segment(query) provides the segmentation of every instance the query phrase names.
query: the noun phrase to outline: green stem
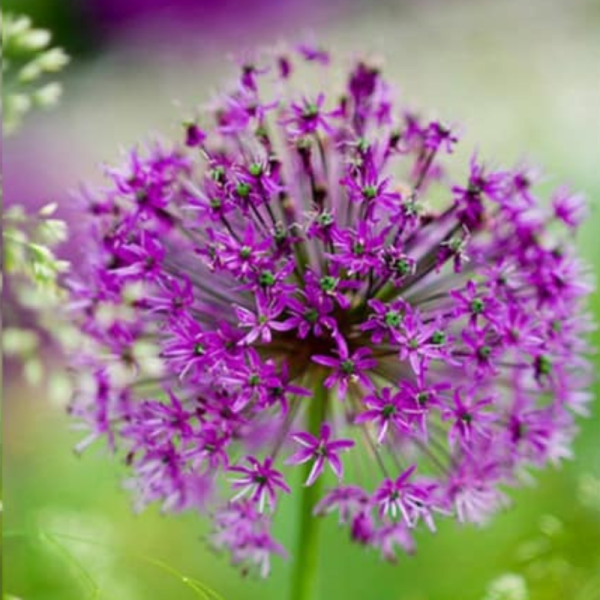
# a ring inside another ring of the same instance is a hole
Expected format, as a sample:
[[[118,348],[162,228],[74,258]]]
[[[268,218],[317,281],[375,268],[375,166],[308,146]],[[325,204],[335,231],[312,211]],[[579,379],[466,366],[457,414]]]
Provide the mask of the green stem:
[[[290,600],[314,600],[318,568],[318,551],[320,518],[313,516],[313,510],[321,495],[323,478],[319,477],[310,487],[303,487],[300,496],[300,508],[296,551],[293,558]],[[324,376],[314,377],[314,395],[308,408],[308,431],[318,438],[321,424],[326,414],[328,391],[323,384]],[[307,478],[312,467],[312,462],[310,461],[306,464],[304,477]]]

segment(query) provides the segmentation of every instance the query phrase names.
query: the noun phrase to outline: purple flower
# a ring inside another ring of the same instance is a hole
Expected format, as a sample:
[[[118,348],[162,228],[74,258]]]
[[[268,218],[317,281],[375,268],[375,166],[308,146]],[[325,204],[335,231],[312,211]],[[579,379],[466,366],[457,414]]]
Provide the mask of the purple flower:
[[[361,221],[356,231],[348,230],[335,232],[332,236],[335,250],[328,255],[333,265],[339,265],[347,269],[350,275],[355,274],[364,275],[380,267],[379,253],[385,240],[385,232],[378,236],[371,236],[366,221]]]
[[[206,138],[206,133],[195,124],[191,123],[186,126],[186,137],[185,142],[188,147],[197,147],[202,145]]]
[[[339,520],[340,524],[346,524],[368,505],[369,499],[366,493],[360,488],[356,486],[344,486],[340,485],[333,489],[326,495],[321,500],[314,510],[315,514],[325,514],[337,510],[339,514]]]
[[[371,219],[374,214],[377,207],[387,207],[393,210],[397,208],[401,199],[401,195],[396,192],[392,192],[387,189],[390,185],[391,177],[387,177],[380,180],[380,174],[371,161],[368,161],[359,169],[358,176],[354,175],[353,168],[350,174],[339,182],[347,188],[350,201],[358,203],[362,205],[364,209],[364,218]]]
[[[402,328],[394,334],[395,341],[399,346],[399,358],[407,362],[417,376],[424,371],[431,360],[444,360],[449,363],[452,361],[445,347],[448,335],[438,327],[437,323],[424,324],[417,315],[413,314],[404,319]]]
[[[322,337],[334,331],[337,325],[337,321],[330,315],[333,311],[334,307],[334,302],[326,296],[316,294],[315,290],[307,289],[303,297],[304,302],[292,297],[286,299],[287,308],[291,316],[284,322],[285,326],[296,330],[299,338],[304,339],[311,333],[316,337]]]
[[[297,46],[298,51],[308,62],[317,62],[323,65],[328,65],[330,61],[330,57],[329,52],[313,43],[302,43]]]
[[[374,522],[369,512],[365,511],[359,511],[353,518],[351,522],[351,537],[354,542],[364,545],[373,544],[374,538],[376,531]]]
[[[425,147],[434,151],[441,149],[448,153],[452,153],[454,146],[458,141],[458,137],[452,130],[452,128],[437,121],[432,121],[424,132],[424,139]]]
[[[290,131],[294,137],[298,137],[316,133],[318,131],[331,134],[334,131],[328,120],[333,115],[322,108],[325,102],[325,94],[319,93],[314,101],[304,97],[301,102],[294,102],[290,106],[292,116],[284,122],[291,127]]]
[[[415,544],[411,530],[404,522],[400,522],[384,525],[373,537],[372,543],[375,547],[380,549],[381,555],[385,560],[393,563],[397,561],[396,550],[396,546],[406,553],[411,555],[415,550]]]
[[[269,518],[264,514],[256,511],[253,504],[247,500],[242,500],[227,504],[216,513],[214,521],[215,528],[211,536],[212,542],[218,550],[224,548],[231,552],[233,564],[241,566],[245,570],[255,566],[262,577],[266,577],[270,571],[270,559],[273,554],[286,555],[284,548],[274,540],[270,533],[271,524]]]
[[[328,376],[324,383],[325,387],[330,388],[338,384],[339,395],[343,398],[346,394],[349,384],[361,383],[367,388],[372,388],[373,385],[371,380],[366,374],[367,371],[373,368],[377,365],[377,361],[372,358],[366,358],[373,353],[369,348],[359,348],[352,354],[349,353],[348,347],[343,338],[338,338],[338,347],[333,350],[338,355],[337,357],[318,355],[312,355],[312,361],[319,364],[333,369],[333,373]]]
[[[457,518],[461,522],[469,522],[480,524],[487,522],[492,514],[507,506],[509,500],[497,484],[502,479],[500,466],[486,458],[477,462],[467,455],[464,460],[454,471],[447,485],[447,496],[455,509]]]
[[[251,344],[260,338],[262,342],[267,344],[271,342],[272,338],[272,331],[284,331],[293,328],[293,324],[280,322],[275,319],[280,316],[284,309],[284,300],[280,299],[269,302],[263,295],[258,295],[256,311],[247,309],[243,307],[236,307],[235,311],[241,326],[250,328],[249,332],[241,341],[246,344]]]
[[[274,510],[277,496],[277,488],[288,493],[291,491],[285,482],[281,473],[272,468],[272,459],[268,457],[262,463],[250,455],[246,459],[250,466],[234,466],[229,468],[229,470],[241,474],[240,478],[233,480],[232,487],[238,491],[232,501],[235,501],[249,494],[252,501],[257,502],[259,511],[262,513],[267,502],[272,512]]]
[[[403,322],[406,316],[411,314],[410,305],[401,299],[396,300],[388,304],[385,304],[377,299],[369,300],[369,306],[372,311],[369,319],[361,325],[361,331],[371,331],[371,339],[374,344],[381,344],[383,340],[394,340],[397,332],[401,330]]]
[[[411,522],[411,518],[407,504],[407,498],[410,498],[411,485],[409,481],[416,469],[416,465],[412,465],[394,480],[386,479],[374,495],[374,501],[379,507],[380,513],[389,517],[394,520],[401,516],[407,524]]]
[[[186,315],[172,325],[169,332],[169,336],[165,340],[161,354],[165,359],[169,367],[179,374],[179,378],[183,379],[188,375],[193,378],[207,361],[207,350],[209,346],[209,337],[198,323]]]
[[[364,397],[364,403],[369,409],[358,415],[354,422],[358,424],[371,421],[377,422],[378,426],[377,442],[381,444],[391,423],[397,430],[410,433],[411,429],[410,422],[405,413],[404,397],[401,393],[393,394],[391,388],[386,387],[382,389],[378,395],[372,395]],[[413,407],[412,412],[414,413],[420,409]]]
[[[495,420],[495,416],[483,410],[493,403],[493,398],[487,398],[475,401],[470,399],[466,403],[461,397],[461,392],[457,389],[454,393],[454,406],[447,408],[444,414],[444,418],[452,421],[452,425],[448,434],[449,444],[454,445],[458,439],[460,445],[467,448],[473,445],[482,437],[488,437],[491,435],[490,428],[491,422]]]
[[[399,383],[399,393],[400,397],[398,400],[402,404],[405,415],[410,421],[413,432],[415,435],[420,433],[426,440],[428,436],[427,425],[432,411],[437,410],[443,412],[446,405],[445,392],[453,387],[448,381],[430,384],[426,383],[424,375],[422,374],[417,377],[416,381],[404,380]]]
[[[552,206],[555,217],[571,228],[576,229],[582,222],[587,214],[587,206],[584,198],[580,195],[570,193],[566,187],[562,187],[556,191],[552,199]]]
[[[294,465],[304,463],[314,459],[313,466],[305,483],[308,486],[312,485],[322,472],[327,462],[338,479],[341,480],[343,473],[343,469],[341,461],[338,455],[341,451],[346,450],[354,446],[353,440],[330,440],[331,434],[331,427],[326,423],[322,423],[320,431],[320,437],[318,438],[306,432],[299,432],[291,435],[292,439],[302,446],[302,449],[297,452],[286,460],[286,464]]]
[[[271,518],[283,493],[298,493],[285,483],[286,464],[303,465],[315,515],[336,512],[353,540],[394,561],[398,550],[414,551],[413,529],[434,529],[434,515],[481,523],[506,504],[505,489],[519,482],[519,473],[571,457],[577,415],[587,415],[592,375],[587,337],[593,325],[584,303],[593,286],[570,243],[584,213],[580,198],[560,187],[548,209],[538,201],[537,178],[530,168],[492,169],[474,154],[464,178],[454,180],[443,165],[459,140],[452,128],[417,117],[398,105],[379,67],[362,60],[350,69],[343,90],[309,88],[304,96],[293,84],[299,60],[322,69],[330,57],[309,45],[294,52],[262,54],[244,61],[233,91],[219,96],[173,148],[153,145],[146,154],[134,150],[123,168],[109,170],[110,187],[84,195],[90,224],[85,265],[69,279],[69,314],[84,339],[73,359],[73,371],[84,376],[69,410],[83,434],[79,450],[103,438],[111,449],[124,448],[138,507],[157,501],[166,510],[198,509],[213,516],[213,544],[230,552],[234,563],[267,574],[271,556],[285,552],[271,535]],[[341,479],[341,452],[348,463],[342,482],[323,493],[326,465]],[[430,206],[423,200],[434,183],[436,202]],[[286,461],[283,456],[291,444],[300,444]]]
[[[492,321],[500,308],[499,304],[491,294],[487,290],[479,291],[477,285],[474,281],[470,280],[463,289],[452,291],[450,295],[456,302],[455,314],[460,315],[466,315],[470,316],[471,322],[476,323],[478,319],[485,318]]]
[[[490,375],[496,375],[498,372],[495,365],[497,361],[497,357],[501,354],[502,349],[497,340],[497,332],[489,325],[483,328],[477,328],[473,327],[467,328],[462,332],[462,337],[465,347],[464,351],[459,355],[466,358],[466,366],[469,371],[473,373],[477,381],[481,380]]]
[[[393,521],[401,519],[407,527],[414,527],[419,519],[423,519],[430,530],[435,531],[432,512],[441,510],[434,495],[437,486],[425,480],[417,481],[411,481],[417,465],[412,465],[400,474],[395,480],[387,479],[374,494],[373,501],[378,506],[380,515],[386,515]]]

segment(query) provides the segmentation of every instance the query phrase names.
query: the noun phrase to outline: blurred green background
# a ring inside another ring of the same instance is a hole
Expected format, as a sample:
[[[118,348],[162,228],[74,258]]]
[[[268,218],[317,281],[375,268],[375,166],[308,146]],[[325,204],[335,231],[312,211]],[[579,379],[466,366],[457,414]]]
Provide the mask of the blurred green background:
[[[290,2],[287,17],[279,2],[275,20],[272,1],[258,0],[238,13],[234,2],[212,23],[210,10],[185,21],[187,1],[182,0],[183,19],[166,19],[158,9],[155,20],[87,10],[102,0],[84,2],[13,0],[3,6],[30,14],[40,26],[48,26],[74,58],[65,78],[65,99],[56,111],[31,117],[18,137],[4,144],[3,169],[7,203],[21,201],[34,206],[59,198],[67,218],[71,210],[67,192],[82,180],[99,181],[97,163],[118,161],[119,151],[151,135],[176,133],[181,117],[206,100],[233,71],[225,56],[243,46],[276,43],[306,29],[342,56],[365,50],[385,60],[388,78],[397,83],[406,101],[461,124],[464,135],[457,161],[463,166],[473,147],[498,164],[511,165],[523,159],[543,166],[551,184],[567,182],[590,198],[591,214],[577,242],[584,257],[600,272],[600,4],[591,0],[402,2],[337,1],[325,10],[318,2]],[[3,402],[3,589],[8,598],[27,600],[153,600],[203,597],[185,581],[185,575],[206,583],[226,600],[285,599],[290,562],[276,559],[270,580],[244,579],[203,544],[206,522],[196,514],[162,517],[155,508],[133,516],[120,465],[96,446],[78,459],[71,450],[78,439],[65,414],[63,402],[49,401],[46,390],[26,387],[12,368],[5,375]],[[441,521],[438,534],[419,533],[417,556],[401,558],[396,566],[381,562],[376,554],[349,544],[347,530],[339,530],[333,517],[322,528],[320,599],[429,600],[600,600],[600,402],[594,401],[594,417],[582,422],[574,460],[559,469],[540,474],[537,484],[511,494],[515,504],[482,530]],[[276,535],[290,549],[296,533],[294,498],[286,498],[278,515]],[[497,578],[509,573],[519,576],[529,595],[521,595],[517,584],[508,595],[500,595]],[[600,315],[600,295],[592,298],[594,314]],[[594,345],[600,348],[600,336],[595,332]]]

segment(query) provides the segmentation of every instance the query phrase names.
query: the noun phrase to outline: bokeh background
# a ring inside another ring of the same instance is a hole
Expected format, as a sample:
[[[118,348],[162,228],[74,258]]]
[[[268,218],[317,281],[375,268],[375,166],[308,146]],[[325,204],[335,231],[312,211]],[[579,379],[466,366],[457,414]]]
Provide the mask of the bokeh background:
[[[543,166],[553,184],[565,181],[588,196],[592,209],[577,244],[596,272],[600,273],[600,3],[594,0],[424,0],[411,2],[399,0],[252,0],[5,0],[2,8],[30,14],[36,24],[53,30],[55,38],[74,58],[64,78],[65,98],[57,110],[30,117],[18,136],[2,144],[5,203],[22,202],[33,208],[57,199],[76,240],[79,225],[69,192],[82,181],[99,181],[98,163],[118,161],[120,150],[153,136],[178,133],[181,119],[202,103],[234,72],[227,58],[243,49],[313,36],[339,54],[351,57],[359,50],[384,59],[389,78],[398,84],[407,102],[462,125],[464,153],[456,158],[464,165],[472,148],[499,164],[511,165],[524,159]],[[289,563],[278,559],[268,582],[241,578],[222,557],[209,552],[202,540],[207,525],[195,514],[164,518],[153,508],[135,516],[121,483],[123,472],[118,463],[94,447],[79,459],[71,452],[78,435],[70,430],[64,409],[66,398],[50,401],[47,389],[27,387],[12,367],[6,373],[3,398],[3,587],[6,597],[27,600],[159,600],[203,597],[184,577],[201,580],[226,600],[279,599],[286,597]],[[443,521],[437,535],[419,534],[417,556],[400,558],[398,565],[383,564],[375,554],[348,543],[347,532],[338,530],[333,517],[322,528],[320,600],[598,600],[600,596],[600,402],[594,401],[592,418],[582,423],[574,460],[560,469],[542,472],[537,484],[512,494],[514,505],[483,530]],[[276,533],[286,546],[293,547],[295,506],[293,497],[281,506]],[[593,312],[600,316],[600,296],[592,297]],[[65,250],[77,262],[76,243]]]

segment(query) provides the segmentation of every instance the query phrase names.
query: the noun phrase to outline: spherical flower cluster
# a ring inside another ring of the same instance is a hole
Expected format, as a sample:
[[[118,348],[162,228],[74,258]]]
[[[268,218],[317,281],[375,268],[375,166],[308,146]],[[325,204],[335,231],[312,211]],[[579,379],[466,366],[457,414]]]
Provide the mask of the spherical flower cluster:
[[[291,80],[309,81],[301,70],[316,70],[319,77],[330,77],[328,53],[304,46],[296,52],[270,52],[243,65],[240,79],[195,120],[187,123],[181,144],[132,152],[122,169],[109,169],[110,187],[84,195],[91,222],[88,268],[71,285],[71,313],[84,335],[73,362],[82,384],[69,410],[87,434],[79,449],[101,436],[124,454],[139,507],[158,501],[165,510],[201,509],[214,515],[213,543],[231,552],[234,562],[267,574],[271,554],[285,552],[271,535],[271,517],[296,478],[320,491],[313,518],[335,511],[355,542],[378,549],[386,559],[413,548],[412,531],[421,523],[433,531],[438,515],[480,524],[507,502],[503,490],[522,481],[528,471],[571,456],[575,413],[585,414],[591,372],[585,335],[592,325],[583,305],[591,286],[570,242],[585,213],[581,198],[561,187],[547,205],[538,200],[535,173],[524,167],[497,170],[473,155],[464,181],[453,181],[445,165],[458,140],[453,128],[397,107],[394,90],[368,61],[351,66],[344,89],[298,92]]]

